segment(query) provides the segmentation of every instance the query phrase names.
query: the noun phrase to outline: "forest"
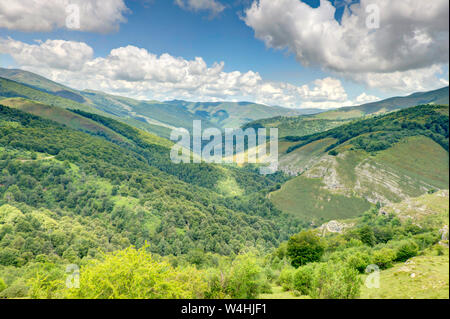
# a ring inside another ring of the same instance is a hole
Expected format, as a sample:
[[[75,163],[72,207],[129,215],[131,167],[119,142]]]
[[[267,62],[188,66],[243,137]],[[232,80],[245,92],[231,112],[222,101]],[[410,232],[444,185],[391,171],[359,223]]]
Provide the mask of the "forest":
[[[290,178],[282,173],[265,176],[259,175],[257,166],[176,165],[170,162],[167,146],[155,144],[139,130],[117,121],[78,110],[72,111],[107,126],[123,138],[119,139],[106,135],[90,134],[4,106],[0,106],[0,287],[0,298],[260,298],[272,294],[277,288],[298,298],[359,298],[367,266],[376,265],[381,269],[388,269],[417,255],[442,256],[449,252],[439,244],[441,225],[429,218],[419,225],[391,214],[381,214],[382,207],[374,206],[362,216],[353,220],[351,229],[342,233],[322,233],[318,226],[281,212],[274,207],[267,195]],[[405,126],[405,134],[426,133],[445,147],[448,143],[448,125],[438,117],[435,106],[402,111],[385,117],[396,117],[389,128],[382,116],[352,124],[353,131],[342,128],[298,139],[308,141],[330,135],[344,141],[369,131],[396,132],[395,128]],[[79,288],[67,288],[67,265],[79,267]],[[376,133],[357,138],[353,145],[371,151],[366,145],[377,137]]]

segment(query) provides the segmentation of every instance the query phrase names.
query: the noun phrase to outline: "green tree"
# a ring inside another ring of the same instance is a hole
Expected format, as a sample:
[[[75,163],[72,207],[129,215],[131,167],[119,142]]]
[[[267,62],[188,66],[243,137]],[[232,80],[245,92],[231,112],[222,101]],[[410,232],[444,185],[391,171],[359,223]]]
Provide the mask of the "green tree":
[[[290,259],[293,266],[297,268],[311,262],[316,262],[320,260],[324,252],[324,245],[321,239],[315,232],[311,231],[302,231],[302,232],[291,237],[288,242],[287,250],[287,254]]]
[[[345,264],[327,263],[322,263],[315,266],[313,278],[309,292],[310,296],[315,299],[353,299],[359,297],[362,280],[359,275],[358,271]]]
[[[266,284],[266,278],[264,278],[262,269],[258,264],[255,257],[251,254],[245,254],[243,255],[239,255],[235,260],[232,265],[228,281],[228,290],[231,297],[239,299],[256,299],[260,293],[262,293]]]

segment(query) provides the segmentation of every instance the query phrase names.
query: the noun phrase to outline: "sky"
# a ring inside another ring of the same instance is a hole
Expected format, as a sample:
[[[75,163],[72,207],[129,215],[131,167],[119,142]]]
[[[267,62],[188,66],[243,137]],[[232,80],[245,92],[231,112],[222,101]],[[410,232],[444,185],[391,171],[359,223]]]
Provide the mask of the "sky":
[[[77,89],[93,89],[140,99],[153,100],[183,99],[193,101],[247,101],[296,108],[330,108],[362,104],[389,97],[436,89],[448,85],[449,35],[449,0],[405,0],[399,1],[377,0],[105,0],[10,0],[0,2],[0,67],[25,69]]]

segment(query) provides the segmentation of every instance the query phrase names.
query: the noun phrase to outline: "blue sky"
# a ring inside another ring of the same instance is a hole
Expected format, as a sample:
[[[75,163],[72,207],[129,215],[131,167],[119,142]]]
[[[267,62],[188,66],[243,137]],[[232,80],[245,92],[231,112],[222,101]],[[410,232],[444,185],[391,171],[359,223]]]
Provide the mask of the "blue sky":
[[[113,49],[130,46],[146,49],[149,53],[159,55],[166,53],[189,61],[201,56],[209,68],[216,62],[224,62],[223,72],[230,73],[234,71],[258,73],[264,82],[274,82],[287,83],[297,86],[308,85],[313,92],[316,79],[332,78],[339,80],[347,96],[347,101],[353,101],[362,94],[373,97],[384,98],[393,95],[411,93],[401,91],[401,87],[392,90],[377,86],[367,80],[359,80],[369,76],[365,75],[346,74],[345,69],[336,71],[334,67],[321,62],[308,63],[298,58],[301,47],[293,50],[288,41],[284,44],[282,49],[271,47],[255,34],[261,29],[265,32],[277,32],[273,26],[260,25],[250,26],[251,22],[245,21],[246,11],[254,1],[238,0],[209,0],[221,4],[224,9],[215,15],[209,10],[197,10],[181,7],[171,0],[130,0],[124,2],[128,10],[123,12],[126,22],[117,23],[118,30],[104,34],[102,32],[76,31],[56,26],[44,32],[23,31],[21,26],[0,28],[0,39],[10,39],[29,45],[34,45],[36,40],[60,40],[84,43],[93,49],[93,59],[107,57]],[[18,62],[19,58],[4,48],[0,63],[4,67],[22,67],[37,72],[43,68]],[[340,23],[342,14],[349,4],[358,1],[344,0],[333,0],[332,4],[336,7],[335,19]],[[304,0],[314,10],[320,10],[320,0]],[[448,77],[448,65],[439,61],[443,73],[442,77]],[[58,74],[57,79],[65,79],[59,70],[43,75]],[[287,1],[293,6],[297,5],[293,0],[280,0],[280,5]],[[151,89],[148,98],[155,97]],[[197,96],[193,93],[189,97],[194,100]],[[259,12],[264,15],[262,3]],[[328,50],[334,50],[331,42]],[[137,94],[141,97],[148,97],[144,94]],[[226,94],[217,98],[227,98]],[[308,18],[314,11],[307,16],[298,18]],[[77,86],[76,82],[67,84]],[[174,96],[171,91],[170,97]]]

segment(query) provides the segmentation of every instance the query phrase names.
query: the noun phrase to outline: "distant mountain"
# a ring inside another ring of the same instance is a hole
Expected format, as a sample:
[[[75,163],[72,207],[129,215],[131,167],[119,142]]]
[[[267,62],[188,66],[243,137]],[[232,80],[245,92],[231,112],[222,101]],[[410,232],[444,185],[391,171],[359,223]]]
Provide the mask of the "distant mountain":
[[[176,105],[185,108],[195,115],[202,117],[223,128],[227,127],[232,128],[240,127],[245,124],[259,119],[270,118],[276,116],[294,116],[304,114],[318,113],[321,110],[310,109],[304,110],[284,108],[283,107],[262,105],[250,102],[190,102],[179,100],[165,102],[171,105]]]
[[[449,86],[436,90],[425,92],[419,92],[403,97],[394,97],[379,101],[358,106],[340,108],[319,114],[315,117],[323,119],[345,119],[361,117],[361,116],[375,114],[380,114],[418,105],[430,104],[443,105],[449,105]]]
[[[260,119],[246,124],[243,128],[254,127],[252,128],[265,127],[275,127],[279,129],[279,137],[282,138],[288,136],[304,136],[325,131],[362,117],[370,115],[378,115],[418,105],[430,104],[441,105],[449,105],[449,87],[445,87],[440,89],[427,92],[419,92],[406,97],[395,97],[372,103],[351,107],[346,107],[335,109],[320,113],[295,116],[279,116],[271,118]]]
[[[236,128],[255,120],[282,115],[289,116],[317,113],[321,110],[312,109],[298,110],[246,102],[225,102],[203,103],[190,102],[177,100],[165,102],[153,101],[142,101],[90,90],[79,91],[60,84],[28,71],[0,68],[0,77],[17,82],[29,88],[94,108],[103,112],[126,120],[130,124],[150,131],[164,137],[168,137],[172,128],[177,127],[192,128],[193,120],[202,120],[204,126],[223,128],[227,127]],[[10,93],[7,97],[30,97],[17,92],[16,94]],[[46,103],[54,105],[61,106],[57,103]]]

